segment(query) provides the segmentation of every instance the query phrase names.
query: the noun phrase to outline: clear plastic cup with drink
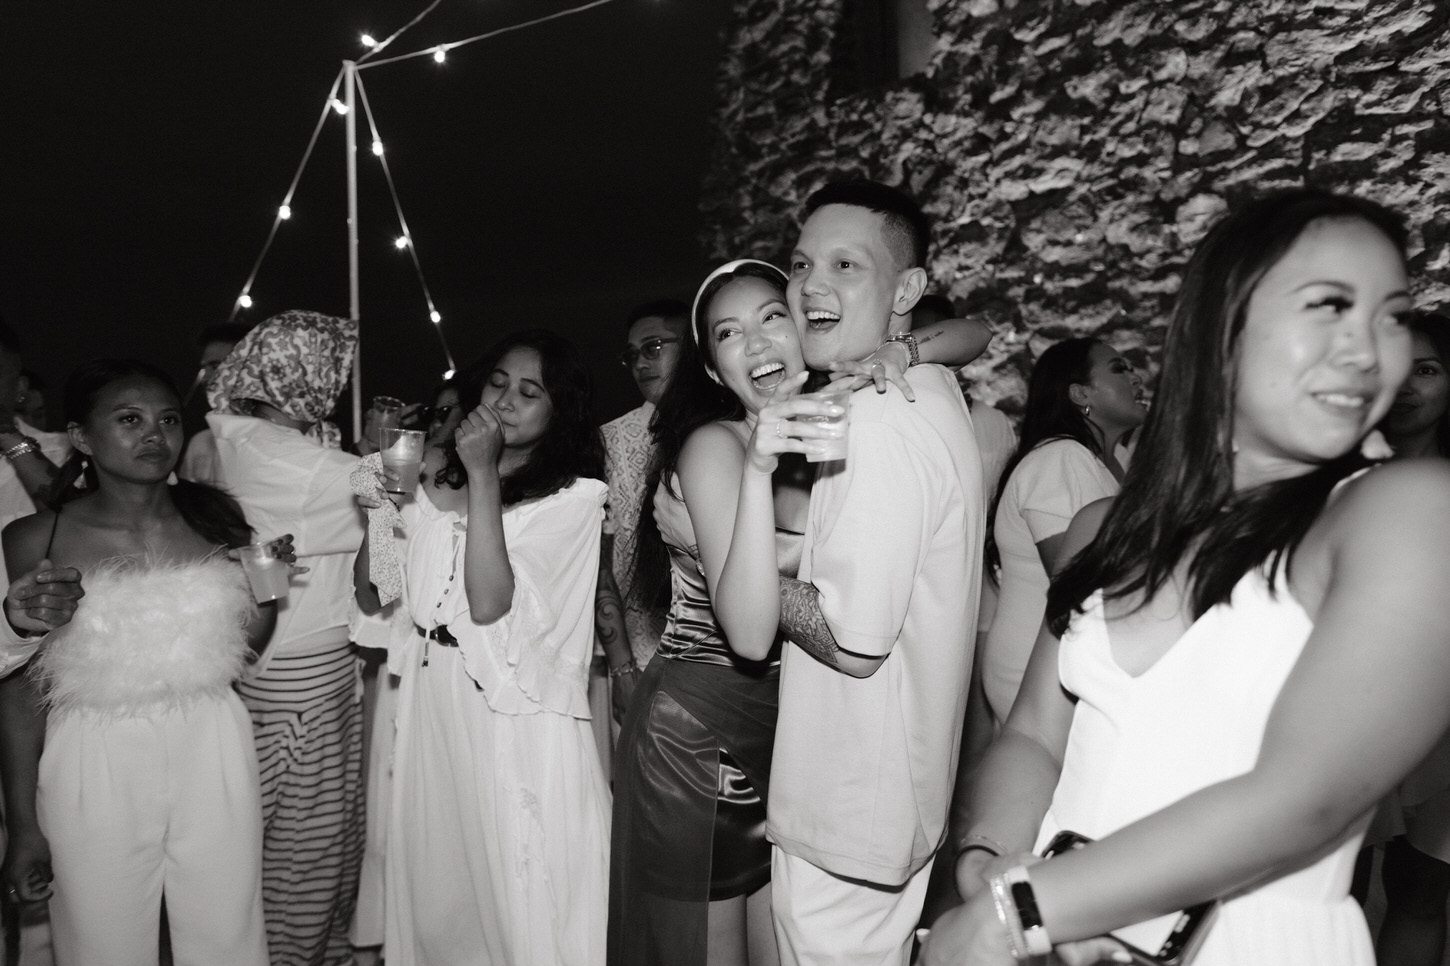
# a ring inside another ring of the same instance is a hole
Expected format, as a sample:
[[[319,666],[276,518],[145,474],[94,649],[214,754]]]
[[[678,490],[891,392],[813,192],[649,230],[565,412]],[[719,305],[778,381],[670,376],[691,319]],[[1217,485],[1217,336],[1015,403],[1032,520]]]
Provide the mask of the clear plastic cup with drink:
[[[240,561],[250,583],[254,599],[260,603],[286,598],[289,592],[290,566],[287,561],[278,557],[275,546],[269,543],[248,545],[239,549]]]
[[[414,493],[421,474],[426,432],[419,430],[411,430],[394,427],[384,427],[379,430],[379,447],[383,467],[394,471],[399,475],[397,480],[384,478],[384,490],[392,495],[406,496]]]
[[[812,416],[802,417],[805,421],[839,428],[840,435],[833,438],[812,440],[812,447],[806,456],[807,462],[817,462],[843,460],[847,457],[847,432],[849,412],[850,390],[826,390],[810,394],[806,397],[823,403],[833,404],[841,408],[840,414],[832,416]]]
[[[401,400],[391,396],[379,395],[373,398],[371,406],[374,426],[379,429],[386,427],[395,427],[399,425],[404,404]]]

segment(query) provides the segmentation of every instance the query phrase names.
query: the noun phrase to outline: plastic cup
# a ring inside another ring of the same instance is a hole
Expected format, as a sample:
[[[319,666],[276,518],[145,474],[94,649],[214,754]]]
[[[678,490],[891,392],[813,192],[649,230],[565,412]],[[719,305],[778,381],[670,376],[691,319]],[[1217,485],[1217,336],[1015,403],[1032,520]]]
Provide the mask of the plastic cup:
[[[803,417],[806,421],[827,426],[839,427],[841,435],[835,438],[815,440],[815,447],[805,455],[808,462],[821,462],[847,459],[847,429],[849,421],[849,401],[851,393],[847,390],[829,390],[808,394],[809,398],[825,403],[831,403],[841,407],[842,412],[835,416],[815,416]]]
[[[240,548],[240,561],[249,580],[254,598],[259,603],[287,598],[289,592],[290,564],[276,556],[275,548],[268,544],[254,544]]]
[[[379,432],[379,442],[382,464],[385,468],[394,470],[399,476],[398,480],[385,480],[383,489],[390,494],[406,496],[414,493],[421,475],[426,433],[420,430],[410,430],[384,426]]]
[[[394,397],[381,395],[373,397],[372,408],[374,415],[374,425],[380,429],[386,427],[395,427],[399,425],[404,404],[401,400]]]

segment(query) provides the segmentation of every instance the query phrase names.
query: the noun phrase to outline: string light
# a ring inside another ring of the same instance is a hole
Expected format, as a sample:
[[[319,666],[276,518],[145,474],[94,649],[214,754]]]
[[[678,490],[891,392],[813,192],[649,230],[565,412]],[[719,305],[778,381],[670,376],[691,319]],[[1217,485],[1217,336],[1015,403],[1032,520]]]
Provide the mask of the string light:
[[[240,296],[238,299],[238,304],[243,308],[249,308],[253,306],[253,301],[250,295],[244,292]]]
[[[331,108],[339,115],[346,115],[348,111],[348,106],[339,99],[335,97],[331,101]]]
[[[278,215],[281,220],[289,220],[292,216],[292,210],[289,204],[283,203],[278,210]]]
[[[440,46],[433,51],[433,59],[436,63],[441,64],[445,62],[446,58],[446,51],[444,47]]]
[[[376,39],[369,34],[363,33],[360,38],[360,43],[365,47],[371,49],[376,48],[378,43]]]
[[[372,141],[371,149],[374,156],[382,157],[384,150],[383,143],[379,139],[375,138]]]
[[[441,314],[435,309],[430,312],[430,320],[436,325],[441,323]]]
[[[409,240],[407,236],[399,236],[395,239],[394,244],[395,248],[401,251],[406,249],[409,245]]]

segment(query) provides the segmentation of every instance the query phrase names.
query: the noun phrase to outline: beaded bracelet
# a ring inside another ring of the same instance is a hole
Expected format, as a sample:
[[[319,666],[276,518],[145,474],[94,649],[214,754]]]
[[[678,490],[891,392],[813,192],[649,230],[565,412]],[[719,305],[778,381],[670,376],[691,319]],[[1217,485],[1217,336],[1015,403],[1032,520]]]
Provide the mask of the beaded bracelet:
[[[609,668],[608,675],[608,679],[616,679],[640,670],[639,666],[635,660],[631,658],[628,662]]]

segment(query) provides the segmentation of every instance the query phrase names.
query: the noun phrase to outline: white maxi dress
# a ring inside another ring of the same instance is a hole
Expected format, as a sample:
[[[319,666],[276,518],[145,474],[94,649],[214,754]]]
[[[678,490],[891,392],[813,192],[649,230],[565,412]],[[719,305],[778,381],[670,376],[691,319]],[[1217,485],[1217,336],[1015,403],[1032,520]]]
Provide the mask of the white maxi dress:
[[[422,488],[403,512],[408,532],[403,605],[418,628],[446,627],[459,644],[452,647],[413,633],[390,651],[390,669],[401,677],[386,869],[386,960],[390,966],[591,966],[605,961],[610,796],[590,727],[586,678],[593,645],[593,611],[605,484],[585,478],[545,498],[508,509],[502,519],[516,588],[510,612],[490,625],[478,625],[470,618],[464,588],[465,519],[432,506]]]

